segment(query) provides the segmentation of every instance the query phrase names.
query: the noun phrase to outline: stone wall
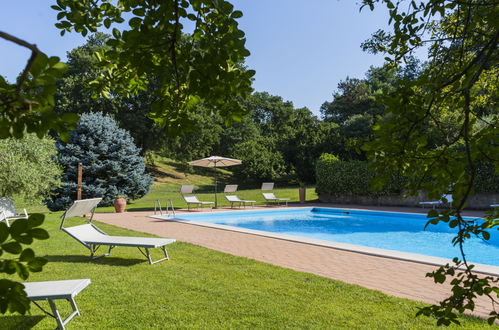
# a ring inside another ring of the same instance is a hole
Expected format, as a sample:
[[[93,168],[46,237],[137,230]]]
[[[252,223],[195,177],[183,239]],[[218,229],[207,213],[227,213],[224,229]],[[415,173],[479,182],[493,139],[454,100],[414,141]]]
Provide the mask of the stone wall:
[[[418,202],[431,200],[427,198],[421,193],[417,196],[412,196],[405,198],[397,195],[385,196],[351,196],[347,195],[335,196],[324,194],[319,194],[319,200],[326,203],[347,204],[367,205],[386,206],[411,206],[409,207],[420,206]],[[472,209],[490,209],[490,204],[499,203],[499,193],[481,193],[469,198],[467,208]]]

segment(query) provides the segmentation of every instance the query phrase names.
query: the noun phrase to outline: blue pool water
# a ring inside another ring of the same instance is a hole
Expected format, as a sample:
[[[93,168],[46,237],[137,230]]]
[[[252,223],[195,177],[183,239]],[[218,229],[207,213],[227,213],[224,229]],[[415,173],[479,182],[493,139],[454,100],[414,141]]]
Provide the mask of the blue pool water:
[[[430,225],[424,230],[427,220],[426,215],[420,214],[395,213],[387,212],[350,210],[345,213],[346,210],[323,208],[305,208],[299,209],[230,212],[224,213],[177,215],[178,219],[219,224],[296,236],[358,245],[452,259],[460,255],[458,248],[452,245],[451,241],[457,230],[449,228],[447,224]],[[493,233],[489,241],[474,238],[468,241],[465,246],[466,256],[470,262],[499,266],[499,235]]]

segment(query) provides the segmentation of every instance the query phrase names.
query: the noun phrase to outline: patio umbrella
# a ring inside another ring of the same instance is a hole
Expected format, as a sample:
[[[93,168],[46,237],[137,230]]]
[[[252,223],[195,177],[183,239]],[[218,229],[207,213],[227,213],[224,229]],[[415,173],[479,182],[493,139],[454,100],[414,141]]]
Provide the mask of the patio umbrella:
[[[213,168],[221,167],[225,167],[237,165],[241,164],[243,162],[240,160],[223,157],[217,156],[213,156],[205,158],[188,162],[189,165],[205,167],[215,167]],[[218,175],[215,178],[215,208],[217,208],[217,187]]]

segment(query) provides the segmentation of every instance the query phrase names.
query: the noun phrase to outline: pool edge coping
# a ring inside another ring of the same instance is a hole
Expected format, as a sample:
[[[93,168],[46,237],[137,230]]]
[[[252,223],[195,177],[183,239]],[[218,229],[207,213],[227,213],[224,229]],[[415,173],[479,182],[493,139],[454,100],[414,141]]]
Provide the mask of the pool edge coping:
[[[364,246],[360,245],[328,241],[291,235],[274,233],[266,231],[256,230],[232,226],[167,217],[164,215],[150,215],[148,217],[164,221],[170,221],[205,227],[265,237],[329,248],[356,253],[392,259],[436,266],[442,266],[453,263],[452,259],[424,255],[420,254],[383,249]],[[499,276],[499,266],[488,265],[477,263],[469,263],[474,265],[473,272],[494,276]],[[322,208],[345,210],[364,210],[362,209],[321,207]],[[422,214],[410,212],[389,212],[391,213]],[[199,212],[195,214],[214,214],[211,212]],[[304,209],[301,207],[289,207],[288,209]],[[385,212],[387,211],[365,210],[363,211]],[[460,270],[464,270],[464,267],[459,267]]]

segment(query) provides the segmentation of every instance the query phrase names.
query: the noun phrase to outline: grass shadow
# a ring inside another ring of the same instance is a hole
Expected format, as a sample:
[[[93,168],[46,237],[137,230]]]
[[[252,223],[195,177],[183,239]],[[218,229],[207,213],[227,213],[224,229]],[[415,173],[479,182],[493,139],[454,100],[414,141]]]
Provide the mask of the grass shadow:
[[[148,262],[147,259],[140,259],[134,258],[134,259],[114,257],[108,257],[110,256],[95,259],[91,259],[87,256],[77,255],[46,255],[45,258],[50,262],[55,262],[78,263],[89,263],[106,265],[113,266],[130,266],[135,265],[141,263]]]
[[[36,315],[38,316],[20,316],[15,315],[13,316],[2,316],[0,319],[0,328],[7,330],[13,329],[11,330],[18,329],[31,329],[37,325],[40,321],[47,316]]]

